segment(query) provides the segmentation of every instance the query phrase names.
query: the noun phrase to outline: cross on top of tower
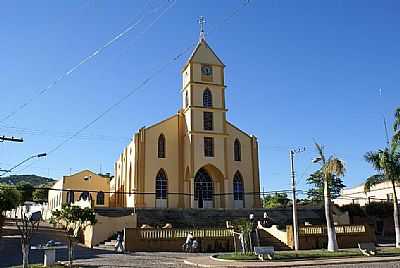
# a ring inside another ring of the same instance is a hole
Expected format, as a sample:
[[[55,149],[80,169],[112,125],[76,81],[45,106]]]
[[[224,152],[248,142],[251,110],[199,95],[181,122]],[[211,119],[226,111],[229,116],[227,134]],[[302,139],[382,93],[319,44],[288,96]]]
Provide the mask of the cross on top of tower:
[[[202,16],[200,16],[198,22],[200,25],[200,39],[205,39],[205,34],[204,30],[206,21],[204,17]]]

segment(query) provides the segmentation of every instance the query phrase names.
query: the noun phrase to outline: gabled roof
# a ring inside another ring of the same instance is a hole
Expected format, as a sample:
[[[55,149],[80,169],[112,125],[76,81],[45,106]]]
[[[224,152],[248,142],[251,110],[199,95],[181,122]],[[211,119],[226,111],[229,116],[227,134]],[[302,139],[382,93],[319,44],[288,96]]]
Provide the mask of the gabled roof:
[[[209,64],[216,65],[225,66],[223,63],[211,48],[205,40],[204,38],[201,38],[198,43],[196,47],[189,58],[186,65],[189,63],[193,62]]]

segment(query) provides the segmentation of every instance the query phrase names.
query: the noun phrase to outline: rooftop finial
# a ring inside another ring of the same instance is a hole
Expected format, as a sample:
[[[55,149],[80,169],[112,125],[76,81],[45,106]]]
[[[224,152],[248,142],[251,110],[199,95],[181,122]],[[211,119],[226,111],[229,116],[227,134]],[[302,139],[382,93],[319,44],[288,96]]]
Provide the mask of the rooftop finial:
[[[200,25],[200,40],[203,39],[205,39],[205,34],[204,30],[205,26],[204,28],[206,22],[205,18],[202,16],[200,16],[198,21]]]

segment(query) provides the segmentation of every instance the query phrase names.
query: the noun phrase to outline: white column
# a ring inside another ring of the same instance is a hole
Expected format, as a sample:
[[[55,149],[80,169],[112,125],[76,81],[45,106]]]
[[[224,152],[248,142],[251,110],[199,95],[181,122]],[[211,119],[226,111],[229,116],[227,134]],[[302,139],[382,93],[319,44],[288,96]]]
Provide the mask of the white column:
[[[192,208],[197,208],[198,206],[197,202],[194,199],[194,178],[191,178],[190,181],[190,193],[192,194],[190,198],[191,203],[190,206]]]
[[[55,264],[55,249],[45,249],[44,252],[44,266],[47,267],[51,266]]]

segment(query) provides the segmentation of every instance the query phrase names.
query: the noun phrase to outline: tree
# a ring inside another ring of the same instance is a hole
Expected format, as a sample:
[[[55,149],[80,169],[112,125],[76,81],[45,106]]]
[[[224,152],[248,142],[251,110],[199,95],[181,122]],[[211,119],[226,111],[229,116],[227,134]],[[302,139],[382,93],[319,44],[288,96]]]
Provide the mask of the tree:
[[[13,187],[8,185],[2,184],[0,184],[0,235],[1,233],[3,224],[5,219],[3,213],[6,211],[16,208],[20,202],[21,198],[21,196],[19,192]]]
[[[72,205],[64,204],[61,210],[56,210],[52,212],[52,216],[50,220],[51,223],[60,225],[65,230],[68,241],[69,262],[69,266],[72,267],[73,251],[73,241],[77,239],[81,231],[84,231],[87,226],[96,224],[96,218],[95,213],[93,209],[87,207],[83,209],[81,207]]]
[[[324,177],[321,168],[310,175],[307,179],[307,183],[313,187],[311,189],[307,191],[307,197],[313,202],[320,202],[324,200]],[[341,195],[340,194],[341,190],[345,187],[341,178],[337,176],[333,176],[332,180],[328,180],[328,187],[330,191],[330,196],[333,200],[334,199]]]
[[[396,237],[396,247],[400,249],[400,228],[399,207],[396,189],[396,184],[400,182],[400,108],[397,108],[394,121],[393,128],[394,133],[391,139],[391,143],[383,149],[367,152],[365,156],[366,161],[369,162],[378,173],[368,178],[367,179],[365,185],[365,191],[369,191],[372,186],[384,182],[390,182],[393,194],[393,213]]]
[[[52,187],[48,184],[45,184],[41,185],[33,191],[32,195],[33,201],[38,202],[47,202],[48,198],[48,196],[49,188]]]
[[[25,213],[21,211],[20,220],[20,222],[17,221],[16,224],[19,232],[21,236],[21,247],[23,259],[23,268],[28,268],[29,264],[29,260],[30,244],[32,237],[33,233],[37,230],[40,222],[41,216],[41,212],[27,213],[26,215]]]
[[[325,157],[324,151],[324,147],[315,142],[318,155],[313,161],[315,163],[319,163],[321,166],[320,170],[321,172],[321,177],[323,181],[324,188],[324,203],[326,222],[327,226],[328,244],[328,251],[338,251],[338,246],[336,238],[336,233],[333,220],[332,210],[331,193],[330,186],[335,177],[341,177],[345,174],[345,169],[344,162],[338,158],[331,156],[328,158]]]
[[[274,208],[285,207],[288,205],[289,201],[289,200],[286,193],[276,193],[274,194],[266,195],[263,199],[263,204],[264,208]]]
[[[34,189],[34,188],[30,183],[26,182],[18,182],[16,185],[17,190],[21,193],[21,198],[20,203],[22,204],[27,201],[31,201],[33,200],[32,196]]]
[[[239,236],[242,249],[242,252],[246,254],[246,253],[250,253],[252,252],[251,247],[251,233],[253,229],[253,225],[250,221],[244,220],[240,220],[234,225],[239,229],[240,235],[241,236]]]

